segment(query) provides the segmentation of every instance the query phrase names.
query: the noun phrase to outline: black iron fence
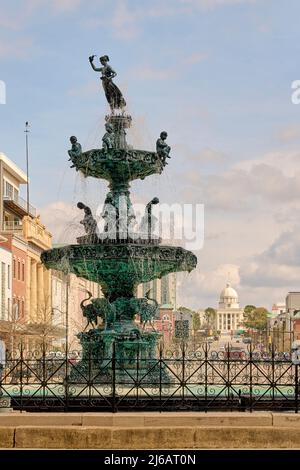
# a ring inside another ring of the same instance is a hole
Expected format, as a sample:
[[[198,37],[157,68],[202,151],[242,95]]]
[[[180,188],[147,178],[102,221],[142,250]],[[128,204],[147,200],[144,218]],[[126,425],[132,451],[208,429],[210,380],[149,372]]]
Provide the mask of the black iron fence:
[[[10,402],[11,407],[18,410],[37,411],[144,411],[168,411],[197,410],[201,411],[220,410],[233,411],[278,410],[299,412],[299,386],[298,365],[294,365],[289,354],[279,353],[273,348],[271,352],[263,353],[254,349],[251,345],[245,351],[235,351],[229,346],[223,351],[216,351],[205,345],[197,350],[190,350],[186,344],[182,344],[176,349],[170,350],[158,349],[156,359],[139,357],[118,358],[113,347],[111,357],[105,359],[94,357],[82,358],[81,353],[50,353],[44,350],[30,354],[22,350],[16,351],[7,358],[0,374],[0,395]]]

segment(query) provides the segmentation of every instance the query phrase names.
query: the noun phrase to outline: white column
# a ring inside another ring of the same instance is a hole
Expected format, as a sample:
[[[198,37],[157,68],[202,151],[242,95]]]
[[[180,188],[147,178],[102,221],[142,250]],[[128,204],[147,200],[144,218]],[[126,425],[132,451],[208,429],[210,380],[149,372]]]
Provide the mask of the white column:
[[[31,309],[31,260],[29,256],[27,256],[26,265],[26,276],[25,280],[26,284],[26,297],[25,302],[26,300],[25,309],[26,310],[25,315],[26,323],[29,322],[33,321]]]
[[[33,320],[33,321],[37,321],[37,264],[35,260],[31,259],[31,269],[30,278],[31,282],[30,287],[30,315]]]
[[[38,320],[42,322],[46,321],[45,320],[45,307],[46,307],[45,303],[44,282],[44,275],[43,271],[44,269],[42,264],[38,263],[37,266],[37,303],[38,301],[37,312]]]

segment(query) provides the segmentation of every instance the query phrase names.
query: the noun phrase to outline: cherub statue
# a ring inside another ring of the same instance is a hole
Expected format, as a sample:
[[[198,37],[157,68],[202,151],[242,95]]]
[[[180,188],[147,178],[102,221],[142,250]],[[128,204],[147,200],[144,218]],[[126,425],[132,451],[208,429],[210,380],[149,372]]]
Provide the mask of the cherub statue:
[[[157,139],[156,146],[156,151],[159,156],[161,159],[163,165],[167,165],[166,158],[170,158],[170,155],[169,155],[171,148],[167,145],[166,140],[167,136],[168,136],[167,132],[164,131],[160,133],[160,137],[161,138]]]
[[[108,102],[110,107],[113,115],[115,109],[122,109],[126,107],[126,102],[121,92],[118,87],[114,84],[112,80],[117,74],[108,63],[110,58],[106,55],[100,57],[100,62],[102,67],[97,68],[93,62],[95,55],[89,57],[90,64],[94,71],[101,73],[101,78],[104,91]]]
[[[115,205],[114,197],[112,192],[109,192],[105,198],[103,210],[101,215],[103,218],[105,222],[104,228],[104,232],[109,236],[107,237],[111,237],[115,238],[116,236],[116,232],[118,216],[118,211]]]
[[[93,237],[91,238],[97,237],[98,233],[97,234],[98,230],[97,223],[93,216],[90,208],[81,202],[78,202],[77,207],[82,210],[84,210],[84,219],[80,222],[84,227],[85,231],[87,235]]]
[[[152,213],[152,206],[158,204],[160,200],[156,197],[155,197],[146,205],[145,212],[145,213],[142,218],[139,229],[145,238],[150,239],[151,239],[155,229],[155,225],[157,224],[158,219]]]
[[[110,149],[114,148],[115,144],[114,132],[113,127],[111,123],[107,122],[105,125],[106,132],[103,137],[102,140],[102,147],[105,152],[109,151]]]
[[[71,136],[70,139],[71,145],[72,143],[72,148],[69,150],[68,151],[69,157],[70,155],[70,160],[72,160],[72,161],[78,157],[82,154],[82,149],[81,144],[77,141],[77,137],[75,136]]]

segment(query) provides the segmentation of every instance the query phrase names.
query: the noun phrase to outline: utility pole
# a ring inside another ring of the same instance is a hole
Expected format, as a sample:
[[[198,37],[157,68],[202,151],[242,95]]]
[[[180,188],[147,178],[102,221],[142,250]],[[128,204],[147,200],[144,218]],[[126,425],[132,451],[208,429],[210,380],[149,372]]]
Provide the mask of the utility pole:
[[[26,153],[26,167],[27,185],[27,214],[29,217],[29,205],[30,207],[29,200],[29,160],[28,141],[29,127],[29,123],[30,122],[26,121],[25,126],[25,135]]]

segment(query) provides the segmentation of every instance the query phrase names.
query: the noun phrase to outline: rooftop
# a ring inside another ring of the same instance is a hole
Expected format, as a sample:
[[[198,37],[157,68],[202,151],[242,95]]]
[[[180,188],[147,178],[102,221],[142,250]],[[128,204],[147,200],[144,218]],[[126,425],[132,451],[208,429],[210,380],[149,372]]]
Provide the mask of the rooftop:
[[[7,157],[4,153],[0,152],[0,161],[2,161],[3,162],[5,166],[13,176],[19,180],[20,184],[26,184],[27,182],[27,177],[25,173],[13,162]]]

